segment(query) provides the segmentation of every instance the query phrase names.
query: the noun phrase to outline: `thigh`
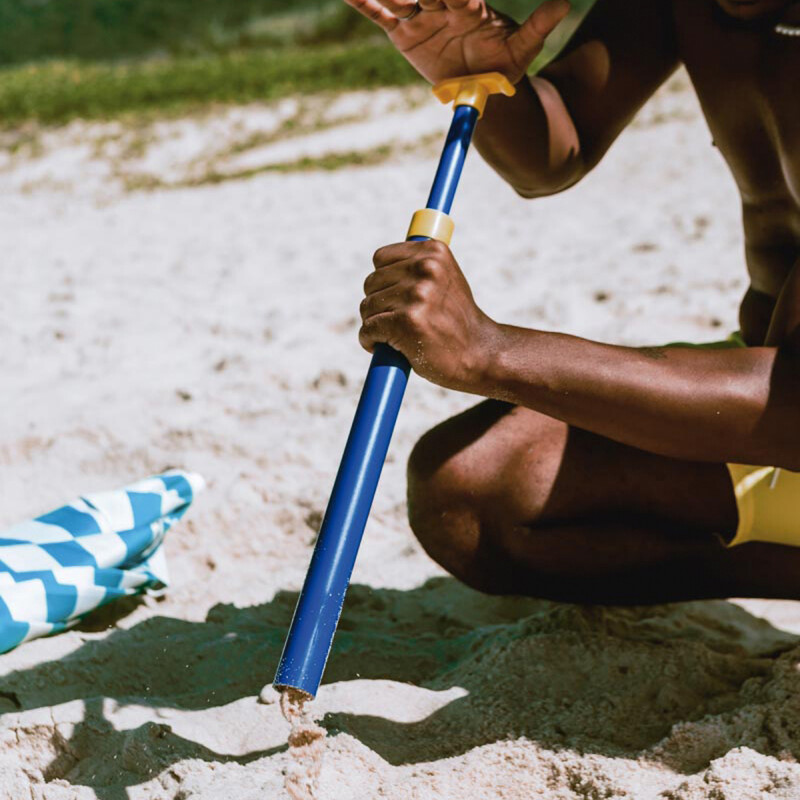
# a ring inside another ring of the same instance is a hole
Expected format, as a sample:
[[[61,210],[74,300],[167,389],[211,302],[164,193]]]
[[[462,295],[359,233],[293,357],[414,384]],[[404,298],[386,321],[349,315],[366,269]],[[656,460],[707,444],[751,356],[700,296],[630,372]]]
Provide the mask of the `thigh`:
[[[642,451],[569,426],[531,410],[487,400],[436,427],[422,439],[414,481],[423,503],[432,506],[435,535],[449,537],[442,552],[451,552],[460,532],[447,530],[447,519],[471,520],[473,532],[458,559],[463,576],[472,575],[476,587],[495,593],[512,593],[583,602],[645,603],[732,596],[800,598],[800,548],[754,542],[726,549],[719,538],[731,539],[739,518],[726,465],[677,460]]]
[[[495,401],[486,401],[444,422],[427,435],[427,473],[442,469],[449,472],[454,493],[458,491],[480,506],[482,515],[501,516],[505,522],[521,525],[557,524],[584,520],[662,524],[679,534],[716,533],[728,538],[734,534],[738,519],[730,477],[724,464],[682,461],[640,450],[567,425],[532,410]]]

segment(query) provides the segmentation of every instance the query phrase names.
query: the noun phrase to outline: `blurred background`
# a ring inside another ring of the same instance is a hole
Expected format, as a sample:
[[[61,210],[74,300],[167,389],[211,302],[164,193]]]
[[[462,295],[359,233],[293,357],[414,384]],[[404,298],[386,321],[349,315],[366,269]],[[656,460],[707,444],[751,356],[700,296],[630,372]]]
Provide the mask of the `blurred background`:
[[[300,92],[397,86],[419,81],[415,73],[393,49],[382,31],[338,0],[169,0],[0,0],[0,124],[7,125],[23,121],[62,122],[75,117],[105,118],[133,111],[168,108],[184,111],[199,104],[274,99]],[[537,69],[561,47],[594,0],[573,0],[572,19],[559,29],[538,61]],[[538,4],[535,0],[500,0],[494,7],[521,21]]]

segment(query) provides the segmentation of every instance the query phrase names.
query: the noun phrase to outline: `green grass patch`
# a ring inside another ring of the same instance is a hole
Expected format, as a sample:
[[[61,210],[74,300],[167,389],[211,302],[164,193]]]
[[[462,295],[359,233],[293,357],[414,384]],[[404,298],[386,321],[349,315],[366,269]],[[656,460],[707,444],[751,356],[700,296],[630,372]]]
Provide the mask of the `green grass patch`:
[[[11,127],[30,120],[55,125],[75,118],[106,119],[135,115],[140,118],[191,112],[213,104],[271,100],[292,94],[404,85],[422,81],[374,25],[339,0],[174,0],[80,0],[20,3],[16,0],[0,0],[0,62],[9,64],[0,68],[0,127]],[[561,47],[593,0],[573,0],[573,14],[548,41],[547,49],[534,64],[537,69]],[[521,20],[534,8],[536,0],[499,0],[498,7]],[[37,61],[44,53],[64,56],[63,60]]]
[[[226,51],[277,44],[305,44],[324,41],[339,42],[363,35],[369,28],[369,21],[357,22],[362,17],[337,0],[173,0],[0,0],[0,64],[22,63],[49,58],[73,58],[96,60],[143,57],[157,52],[175,55]]]
[[[317,171],[334,171],[351,166],[373,166],[386,162],[398,149],[386,144],[359,151],[355,150],[325,154],[320,156],[304,156],[291,161],[272,164],[229,173],[223,173],[211,171],[199,178],[181,182],[176,186],[192,186],[218,183],[252,177],[259,174],[269,172],[282,174]]]
[[[319,156],[303,156],[289,161],[273,163],[241,170],[221,171],[212,166],[200,175],[172,182],[167,182],[152,174],[129,175],[124,178],[125,188],[130,191],[185,188],[217,184],[250,178],[267,173],[287,174],[318,171],[336,171],[344,168],[376,166],[398,156],[417,155],[427,153],[434,156],[442,142],[442,134],[432,133],[423,136],[412,144],[387,143],[362,150],[350,150],[327,153]]]
[[[236,103],[270,100],[298,93],[405,85],[422,80],[388,42],[367,42],[349,45],[322,45],[312,48],[289,48],[272,51],[249,50],[222,54],[158,59],[118,64],[65,61],[37,63],[0,69],[0,125],[8,126],[31,120],[47,123],[63,123],[75,118],[106,119],[147,112],[183,113],[213,103]]]

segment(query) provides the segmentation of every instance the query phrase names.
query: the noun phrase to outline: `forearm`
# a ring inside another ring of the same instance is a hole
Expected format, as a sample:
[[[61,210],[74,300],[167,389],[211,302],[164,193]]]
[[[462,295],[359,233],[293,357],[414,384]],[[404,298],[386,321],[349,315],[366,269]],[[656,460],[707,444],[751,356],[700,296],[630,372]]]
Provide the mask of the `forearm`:
[[[573,425],[650,452],[688,460],[764,464],[800,469],[800,388],[796,377],[800,372],[793,358],[776,348],[705,350],[686,348],[628,348],[600,344],[565,335],[499,325],[478,393],[526,406]]]
[[[584,171],[577,132],[571,117],[556,88],[543,78],[529,78],[525,76],[517,85],[517,93],[511,98],[499,96],[490,97],[474,138],[475,145],[485,160],[521,195],[531,197],[553,194],[569,186],[582,177]]]

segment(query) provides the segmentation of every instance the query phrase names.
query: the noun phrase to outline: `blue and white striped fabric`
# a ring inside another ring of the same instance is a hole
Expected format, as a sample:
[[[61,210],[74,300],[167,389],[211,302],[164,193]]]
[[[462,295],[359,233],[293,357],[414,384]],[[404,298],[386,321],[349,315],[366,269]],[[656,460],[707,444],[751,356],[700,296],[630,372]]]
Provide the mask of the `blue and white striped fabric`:
[[[86,495],[54,511],[0,531],[0,653],[8,651],[26,640],[64,630],[92,610],[117,598],[165,587],[168,579],[162,543],[168,529],[182,517],[204,483],[199,475],[178,470],[171,470],[122,489]]]

